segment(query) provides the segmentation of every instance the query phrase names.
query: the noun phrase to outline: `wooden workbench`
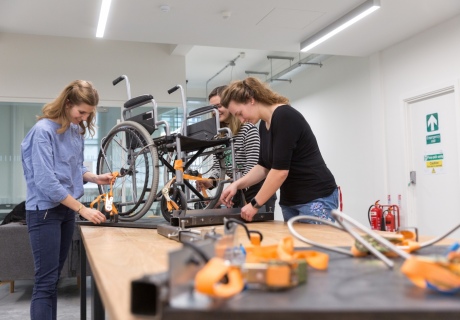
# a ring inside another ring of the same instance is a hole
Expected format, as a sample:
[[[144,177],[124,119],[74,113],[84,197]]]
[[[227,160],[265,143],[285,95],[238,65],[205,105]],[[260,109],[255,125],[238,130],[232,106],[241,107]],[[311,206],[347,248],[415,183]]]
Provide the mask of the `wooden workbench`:
[[[97,286],[103,305],[111,320],[145,319],[131,314],[130,307],[131,282],[145,275],[167,271],[168,265],[168,252],[180,248],[182,244],[159,235],[155,229],[140,229],[92,226],[81,226],[81,236],[92,271],[93,277]],[[334,246],[350,246],[353,242],[350,236],[331,227],[322,225],[296,224],[296,229],[300,233],[307,236],[312,240]],[[252,223],[247,225],[250,229],[259,230],[264,236],[263,244],[274,244],[290,234],[286,223],[275,221]],[[247,243],[245,234],[241,232],[238,237],[243,245]],[[306,247],[307,245],[295,239],[295,247]],[[216,232],[222,233],[223,226],[216,226]],[[384,270],[383,264],[377,262],[379,270]],[[344,258],[349,261],[354,259]]]

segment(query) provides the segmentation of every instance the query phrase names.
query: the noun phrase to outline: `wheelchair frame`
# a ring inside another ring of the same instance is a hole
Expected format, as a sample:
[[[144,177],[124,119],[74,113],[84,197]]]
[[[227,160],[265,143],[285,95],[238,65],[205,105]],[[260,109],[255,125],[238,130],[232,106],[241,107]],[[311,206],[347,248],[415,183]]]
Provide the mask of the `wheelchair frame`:
[[[188,114],[184,92],[182,85],[177,85],[168,90],[169,95],[180,89],[182,100],[183,117],[180,132],[171,134],[169,123],[163,120],[158,120],[157,104],[153,96],[148,94],[131,98],[129,79],[124,74],[113,81],[113,86],[125,79],[129,100],[124,103],[121,122],[113,127],[102,141],[97,163],[97,174],[119,171],[119,176],[113,187],[114,203],[117,207],[120,221],[134,221],[145,215],[155,201],[159,201],[162,215],[169,222],[173,212],[179,210],[184,212],[189,209],[188,205],[198,203],[204,210],[213,209],[218,202],[225,183],[230,183],[231,179],[225,179],[224,152],[231,152],[232,160],[232,173],[234,178],[239,175],[234,157],[235,153],[232,134],[229,128],[220,128],[219,115],[216,106],[202,107]],[[201,180],[207,178],[202,178],[200,174],[189,170],[191,166],[204,157],[218,159],[220,176],[216,187],[216,194],[210,197],[205,193],[201,193],[192,185],[191,180]],[[164,167],[166,175],[173,175],[158,192],[160,162]],[[187,120],[201,116],[211,113],[215,116],[187,127]],[[132,117],[132,110],[150,103],[154,104],[151,110]],[[165,135],[158,138],[152,138],[152,133],[164,126]],[[206,127],[215,128],[215,132],[210,132],[209,128],[202,130]],[[104,193],[103,187],[99,186],[100,193]],[[194,136],[201,138],[197,140]],[[191,138],[188,133],[192,134]]]

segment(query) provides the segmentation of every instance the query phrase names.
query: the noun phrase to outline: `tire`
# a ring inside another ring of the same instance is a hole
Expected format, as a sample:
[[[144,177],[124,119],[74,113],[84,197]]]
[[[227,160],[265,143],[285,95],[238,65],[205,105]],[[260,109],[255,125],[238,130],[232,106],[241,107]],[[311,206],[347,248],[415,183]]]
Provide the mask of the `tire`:
[[[174,188],[172,186],[169,190],[169,195],[172,201],[173,201],[178,205],[180,210],[186,209],[187,207],[187,203],[185,193],[180,189],[176,189],[176,192],[174,192]],[[166,197],[161,197],[160,204],[161,213],[166,221],[170,222],[173,212],[174,209],[170,211],[167,207],[167,202],[165,198]]]
[[[190,165],[185,173],[192,175],[196,175],[199,173],[204,177],[208,177],[212,169],[215,160],[217,157],[219,164],[213,175],[217,182],[216,187],[210,190],[206,190],[207,197],[202,200],[203,196],[196,188],[195,180],[184,181],[188,187],[185,190],[188,207],[190,209],[196,209],[201,210],[214,209],[220,200],[220,196],[225,184],[219,183],[225,179],[225,159],[219,155],[223,155],[223,151],[212,148],[208,150],[205,150],[201,155],[196,158],[194,162]],[[195,154],[193,152],[186,155],[189,159]]]
[[[117,208],[119,213],[119,219],[122,221],[135,221],[142,217],[151,207],[157,193],[159,176],[158,169],[158,155],[157,150],[150,135],[142,125],[132,121],[125,121],[115,126],[103,140],[97,163],[97,173],[100,174],[118,171],[121,176],[116,179],[113,189],[114,204]],[[108,190],[108,186],[99,186],[99,193],[105,193],[104,189]]]
[[[211,200],[206,199],[202,201],[197,201],[191,202],[191,207],[195,209],[203,209],[205,210],[210,209],[214,209],[220,200],[220,196],[224,187],[224,183],[218,183],[225,179],[225,174],[226,170],[225,165],[225,159],[219,159],[219,166],[217,172],[216,170],[217,175],[216,179],[217,183],[216,187],[210,190],[206,190],[208,196]],[[214,161],[214,156],[210,156],[206,157],[196,166],[194,166],[194,170],[200,172],[205,178],[210,170]],[[212,159],[212,163],[208,163],[208,158]]]

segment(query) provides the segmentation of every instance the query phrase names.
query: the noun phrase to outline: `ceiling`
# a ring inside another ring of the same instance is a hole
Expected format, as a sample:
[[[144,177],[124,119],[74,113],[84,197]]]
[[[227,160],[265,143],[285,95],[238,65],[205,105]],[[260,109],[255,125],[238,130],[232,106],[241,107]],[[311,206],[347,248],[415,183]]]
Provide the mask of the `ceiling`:
[[[381,8],[369,16],[307,53],[300,54],[300,43],[304,40],[363,2],[365,0],[113,0],[104,37],[104,39],[171,44],[171,54],[184,55],[186,59],[186,75],[189,88],[204,88],[207,83],[212,87],[237,79],[244,78],[246,70],[275,73],[288,67],[300,59],[305,59],[311,54],[361,56],[366,56],[397,43],[450,18],[460,14],[460,0],[380,0]],[[84,38],[95,38],[101,0],[0,0],[0,32]],[[295,60],[266,59],[268,55],[291,57]],[[169,12],[164,12],[159,8],[163,5],[169,5]],[[226,67],[235,58],[235,66]],[[239,54],[245,51],[244,58]]]

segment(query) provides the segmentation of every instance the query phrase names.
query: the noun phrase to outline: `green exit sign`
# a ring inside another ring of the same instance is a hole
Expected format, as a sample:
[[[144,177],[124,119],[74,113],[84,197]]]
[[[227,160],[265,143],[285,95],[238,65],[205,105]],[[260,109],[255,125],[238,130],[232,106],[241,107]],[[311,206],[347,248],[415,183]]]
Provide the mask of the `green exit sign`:
[[[439,131],[438,113],[433,113],[431,114],[426,115],[426,124],[427,132]]]
[[[431,155],[425,155],[424,158],[425,161],[432,161],[443,160],[443,154],[433,154]]]
[[[439,134],[433,134],[435,135],[430,135],[426,136],[426,142],[427,146],[429,144],[433,144],[440,143],[441,141],[441,135]]]

